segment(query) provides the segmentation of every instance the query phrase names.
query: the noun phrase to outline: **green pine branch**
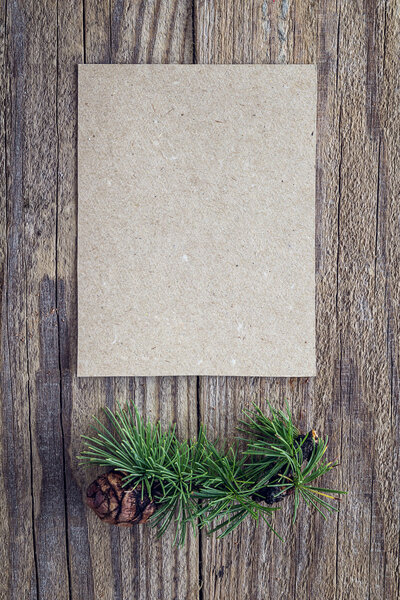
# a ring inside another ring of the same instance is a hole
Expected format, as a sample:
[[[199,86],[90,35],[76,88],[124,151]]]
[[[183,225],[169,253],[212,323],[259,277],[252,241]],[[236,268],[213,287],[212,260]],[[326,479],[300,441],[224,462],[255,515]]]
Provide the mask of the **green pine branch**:
[[[79,457],[85,465],[96,465],[122,472],[124,486],[140,486],[158,506],[150,521],[157,528],[160,537],[174,520],[176,527],[175,542],[180,545],[185,542],[188,526],[195,532],[198,527],[206,529],[208,533],[217,532],[220,538],[228,535],[247,517],[265,521],[270,529],[279,537],[271,523],[271,516],[280,507],[272,506],[290,495],[294,498],[293,522],[297,516],[300,500],[313,507],[325,517],[338,509],[330,500],[338,501],[336,496],[346,492],[316,486],[315,481],[337,466],[337,462],[328,462],[324,458],[329,440],[320,440],[313,431],[304,436],[294,425],[290,411],[276,410],[269,405],[271,416],[267,416],[256,406],[244,412],[246,419],[241,421],[239,429],[246,448],[240,453],[236,445],[225,450],[207,438],[205,427],[201,426],[196,440],[179,441],[173,425],[163,431],[159,423],[144,423],[136,407],[132,404],[124,408],[118,405],[116,412],[104,409],[110,423],[108,428],[95,418],[93,437],[82,436],[85,448]]]

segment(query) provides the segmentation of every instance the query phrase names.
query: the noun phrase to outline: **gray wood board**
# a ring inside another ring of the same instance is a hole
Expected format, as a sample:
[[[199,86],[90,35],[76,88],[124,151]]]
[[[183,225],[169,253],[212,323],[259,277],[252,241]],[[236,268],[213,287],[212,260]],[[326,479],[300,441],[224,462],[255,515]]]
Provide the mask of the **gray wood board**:
[[[399,21],[397,0],[353,2],[326,0],[319,2],[279,1],[166,2],[78,1],[2,3],[0,6],[1,97],[7,107],[1,123],[1,246],[2,320],[0,454],[0,538],[0,597],[13,600],[54,599],[115,600],[133,598],[245,600],[299,598],[397,600],[399,593],[399,362],[400,319],[399,152]],[[76,62],[318,63],[318,128],[316,210],[317,379],[190,377],[76,379],[76,211],[77,207],[76,158]],[[234,537],[218,542],[202,535],[179,551],[171,548],[172,534],[159,543],[154,532],[144,527],[128,531],[109,528],[86,510],[81,497],[97,470],[84,471],[75,458],[81,448],[80,433],[87,433],[92,414],[99,416],[101,406],[114,406],[115,399],[134,399],[146,417],[177,421],[180,435],[195,434],[201,418],[212,432],[231,439],[242,409],[253,400],[265,408],[265,398],[279,404],[287,397],[300,428],[330,435],[330,457],[341,459],[341,467],[325,482],[351,491],[341,503],[339,515],[326,522],[303,506],[297,526],[291,527],[291,506],[285,506],[274,521],[287,543],[272,538],[266,527],[245,523]]]

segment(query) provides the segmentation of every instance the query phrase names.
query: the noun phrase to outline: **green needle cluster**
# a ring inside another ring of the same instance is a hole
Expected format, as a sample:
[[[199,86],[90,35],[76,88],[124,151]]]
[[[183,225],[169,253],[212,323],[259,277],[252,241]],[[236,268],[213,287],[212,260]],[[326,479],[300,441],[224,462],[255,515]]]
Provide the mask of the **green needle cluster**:
[[[344,492],[314,486],[315,480],[337,466],[337,462],[328,462],[323,459],[329,440],[318,440],[314,432],[304,435],[295,427],[288,406],[285,412],[269,407],[271,415],[267,417],[257,406],[244,412],[246,419],[241,421],[239,430],[241,434],[234,446],[225,449],[218,444],[209,440],[204,427],[200,427],[197,439],[180,441],[172,424],[163,432],[160,423],[144,423],[136,407],[131,404],[123,408],[119,404],[115,412],[105,409],[109,422],[108,428],[95,418],[93,437],[83,436],[85,448],[79,458],[86,464],[94,464],[121,472],[124,486],[135,487],[139,485],[158,506],[150,520],[161,536],[174,520],[176,527],[175,543],[181,544],[185,542],[188,526],[196,532],[198,528],[205,528],[208,533],[217,532],[220,538],[230,533],[248,516],[259,522],[261,518],[278,537],[270,521],[272,515],[279,507],[271,506],[289,496],[294,498],[294,521],[301,498],[324,516],[338,509],[328,500],[338,500],[333,496]],[[244,449],[239,452],[238,443],[241,439]]]

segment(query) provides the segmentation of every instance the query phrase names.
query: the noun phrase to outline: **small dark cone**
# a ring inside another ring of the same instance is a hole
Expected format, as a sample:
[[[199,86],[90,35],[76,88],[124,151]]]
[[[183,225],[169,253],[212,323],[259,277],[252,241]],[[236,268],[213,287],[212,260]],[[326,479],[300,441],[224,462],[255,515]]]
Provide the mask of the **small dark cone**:
[[[303,460],[308,461],[312,454],[314,448],[318,443],[318,436],[315,430],[311,430],[306,436],[300,435],[294,443],[298,447],[303,439],[305,439],[301,447],[303,455]]]
[[[153,515],[156,509],[155,501],[151,501],[145,490],[142,498],[142,488],[141,483],[134,488],[122,486],[123,474],[116,471],[110,471],[99,476],[87,489],[86,496],[86,503],[97,515],[101,519],[105,522],[122,526],[128,527],[134,524],[143,524]]]
[[[281,488],[277,486],[270,487],[266,486],[258,490],[257,494],[253,494],[252,498],[257,501],[262,501],[269,505],[271,505],[281,501],[286,497],[290,496],[294,492],[294,488]],[[314,448],[318,443],[318,436],[315,430],[311,430],[307,435],[301,434],[294,440],[295,447],[299,447],[302,441],[305,440],[302,444],[303,461],[308,461],[312,454]],[[293,475],[290,469],[287,475],[289,478]]]
[[[257,496],[261,496],[263,501],[269,505],[282,501],[285,497],[284,489],[283,491],[280,487],[269,487],[265,486],[267,487],[262,488],[257,492]],[[253,499],[260,500],[257,498],[253,494]]]

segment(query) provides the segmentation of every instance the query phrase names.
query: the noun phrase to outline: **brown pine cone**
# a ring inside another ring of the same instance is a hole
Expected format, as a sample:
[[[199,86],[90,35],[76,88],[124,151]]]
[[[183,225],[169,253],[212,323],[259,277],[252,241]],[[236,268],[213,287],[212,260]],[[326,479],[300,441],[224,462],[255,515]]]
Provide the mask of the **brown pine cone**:
[[[122,481],[124,474],[116,471],[111,471],[101,475],[87,488],[86,499],[87,505],[96,513],[99,518],[108,523],[128,527],[134,524],[144,524],[153,515],[156,509],[155,501],[151,501],[146,491],[144,491],[142,499],[142,488],[141,484],[137,485],[134,490],[132,487],[122,487]]]

